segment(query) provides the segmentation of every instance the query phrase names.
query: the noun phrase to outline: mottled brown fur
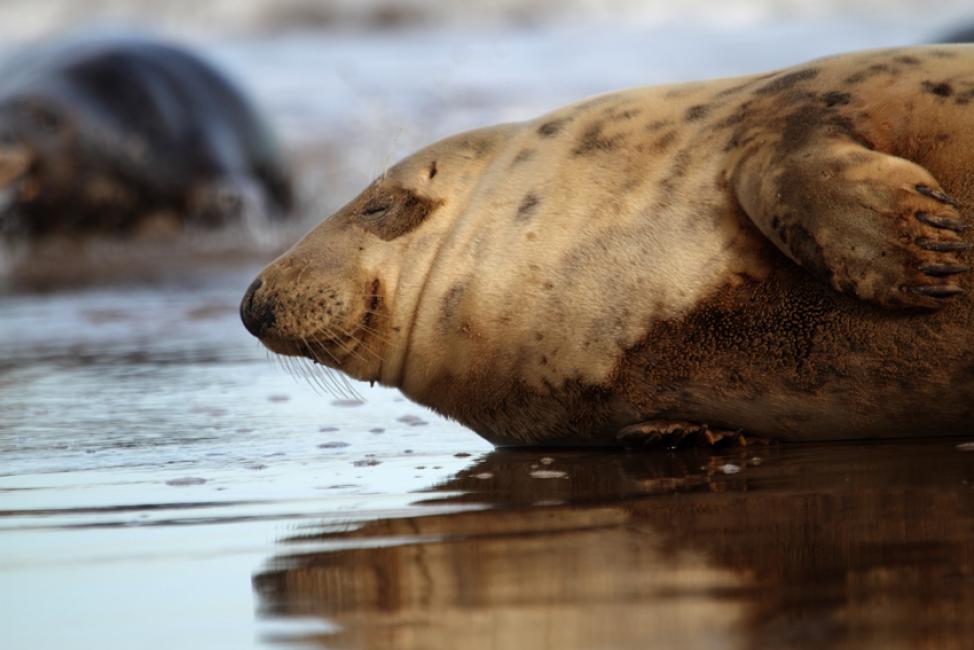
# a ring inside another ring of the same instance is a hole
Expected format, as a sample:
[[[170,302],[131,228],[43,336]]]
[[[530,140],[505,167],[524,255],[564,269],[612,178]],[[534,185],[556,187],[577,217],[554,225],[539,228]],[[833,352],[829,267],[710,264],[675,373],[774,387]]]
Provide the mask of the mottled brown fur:
[[[974,216],[974,110],[958,98],[974,94],[974,47],[895,49],[841,56],[777,73],[600,96],[526,123],[496,127],[442,141],[402,162],[268,269],[253,301],[275,296],[295,313],[280,313],[264,339],[273,350],[288,350],[279,329],[301,320],[301,301],[280,298],[289,293],[302,297],[315,282],[336,288],[343,306],[331,305],[332,315],[348,330],[360,316],[358,291],[373,278],[382,280],[388,325],[363,338],[382,360],[335,365],[353,376],[400,387],[408,396],[462,422],[498,444],[613,444],[621,427],[654,420],[685,421],[764,435],[808,439],[961,433],[967,431],[974,402],[974,302],[965,295],[910,294],[914,282],[967,282],[955,269],[970,263],[967,234],[957,230]],[[367,214],[379,206],[387,211],[374,223]]]

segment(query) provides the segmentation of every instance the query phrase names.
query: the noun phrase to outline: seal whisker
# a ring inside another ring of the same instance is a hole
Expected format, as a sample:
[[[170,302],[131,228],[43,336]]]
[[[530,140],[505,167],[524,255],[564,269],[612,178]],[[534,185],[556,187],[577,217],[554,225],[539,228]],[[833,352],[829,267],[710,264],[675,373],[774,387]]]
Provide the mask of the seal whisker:
[[[322,365],[324,372],[319,374],[318,370],[311,361],[305,357],[301,358],[306,374],[306,378],[311,382],[320,387],[334,397],[341,398],[346,396],[342,386],[335,378],[331,368]],[[307,349],[317,355],[317,352],[312,342],[302,338],[302,342]]]
[[[361,355],[359,351],[363,350],[374,357],[377,361],[382,361],[382,357],[367,346],[363,345],[363,341],[354,336],[354,334],[337,325],[333,325],[339,332],[359,345],[350,344],[346,347],[345,342],[338,340],[336,341],[343,349],[346,353],[356,358],[362,362],[367,363],[367,359]]]
[[[354,387],[344,374],[335,372],[333,369],[327,366],[319,366],[318,368],[324,369],[325,374],[333,381],[337,384],[345,396],[357,399],[362,399],[361,395]],[[336,357],[323,345],[313,341],[309,342],[305,341],[309,348],[314,354],[322,353],[332,360],[336,365],[340,365]]]
[[[340,339],[332,337],[328,337],[331,338],[334,345],[339,346],[342,352],[347,355],[355,358],[363,363],[367,363],[367,360],[357,354],[354,346],[350,347]],[[333,359],[337,365],[341,365],[337,358],[333,354],[329,353],[321,343],[318,343],[319,349],[329,354],[329,357]],[[354,337],[350,337],[346,332],[346,336],[348,336],[354,340]]]
[[[331,380],[330,372],[319,374],[310,361],[306,360],[301,363],[304,363],[306,375],[310,384],[317,389],[316,392],[320,392],[327,393],[334,397],[341,397],[341,391],[336,389]]]
[[[306,382],[311,383],[304,367],[302,366],[300,358],[291,362],[294,364],[296,373],[299,379]]]
[[[387,345],[391,343],[391,340],[379,333],[379,331],[373,327],[363,323],[357,327],[382,343]],[[377,315],[377,312],[366,312],[369,314]]]

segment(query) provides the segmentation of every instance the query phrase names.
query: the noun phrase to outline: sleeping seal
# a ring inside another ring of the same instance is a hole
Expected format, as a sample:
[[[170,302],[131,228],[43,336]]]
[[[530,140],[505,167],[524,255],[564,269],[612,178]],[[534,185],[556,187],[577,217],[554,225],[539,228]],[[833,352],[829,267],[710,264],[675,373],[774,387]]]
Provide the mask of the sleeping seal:
[[[123,234],[140,225],[140,219],[163,211],[197,225],[218,225],[239,217],[246,207],[272,215],[282,215],[291,204],[291,182],[271,132],[243,92],[207,62],[177,46],[142,38],[85,39],[29,52],[8,63],[0,73],[0,231],[12,237],[33,239],[49,235],[86,233]]]
[[[974,47],[957,45],[849,53],[770,73],[605,94],[526,122],[472,131],[433,144],[397,164],[263,271],[245,294],[240,310],[246,327],[274,352],[307,357],[360,379],[380,382],[462,423],[498,445],[677,443],[692,433],[712,441],[730,432],[803,440],[970,433],[974,396],[974,301],[965,293],[971,246],[967,225],[974,209]]]

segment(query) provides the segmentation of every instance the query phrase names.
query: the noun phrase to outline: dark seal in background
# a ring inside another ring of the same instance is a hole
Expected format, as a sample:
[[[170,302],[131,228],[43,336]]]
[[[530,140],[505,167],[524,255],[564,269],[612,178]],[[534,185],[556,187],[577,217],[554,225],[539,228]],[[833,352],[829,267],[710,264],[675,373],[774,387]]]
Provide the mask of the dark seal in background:
[[[219,226],[258,213],[262,219],[284,215],[292,205],[291,181],[274,136],[247,96],[221,72],[194,54],[178,46],[147,37],[85,38],[34,48],[15,57],[0,70],[0,228],[7,238],[36,239],[51,235],[98,234],[125,235],[160,213],[180,225]]]

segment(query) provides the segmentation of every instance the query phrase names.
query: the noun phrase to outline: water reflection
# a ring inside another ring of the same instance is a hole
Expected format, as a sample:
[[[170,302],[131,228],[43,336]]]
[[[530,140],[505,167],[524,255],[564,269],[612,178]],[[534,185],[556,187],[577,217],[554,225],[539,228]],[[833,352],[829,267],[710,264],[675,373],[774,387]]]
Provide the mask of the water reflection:
[[[493,452],[432,491],[430,504],[489,504],[490,508],[376,521],[348,531],[294,536],[281,542],[281,552],[253,581],[266,617],[317,617],[339,625],[341,631],[311,639],[329,647],[370,648],[823,647],[964,647],[974,632],[974,453],[958,450],[956,441],[750,448],[723,452],[646,455],[581,453]],[[315,543],[328,550],[299,554],[297,544]]]

